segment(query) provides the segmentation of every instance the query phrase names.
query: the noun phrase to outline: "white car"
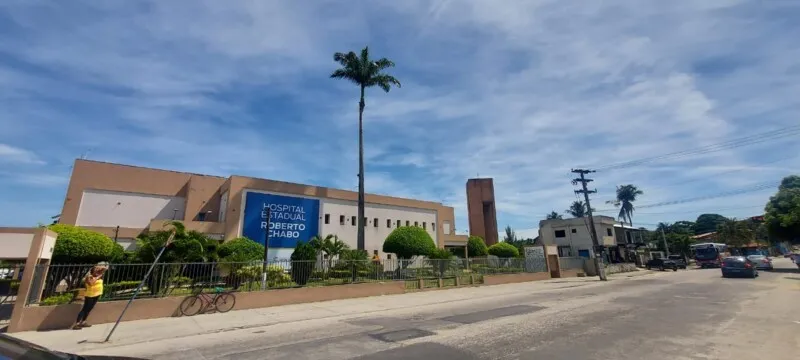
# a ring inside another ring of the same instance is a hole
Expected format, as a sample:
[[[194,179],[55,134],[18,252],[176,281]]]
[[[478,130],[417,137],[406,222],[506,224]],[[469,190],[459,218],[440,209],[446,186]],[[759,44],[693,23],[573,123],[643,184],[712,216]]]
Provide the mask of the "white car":
[[[746,258],[754,263],[758,270],[766,270],[770,271],[774,270],[773,263],[772,265],[772,260],[768,257],[764,255],[750,255]]]

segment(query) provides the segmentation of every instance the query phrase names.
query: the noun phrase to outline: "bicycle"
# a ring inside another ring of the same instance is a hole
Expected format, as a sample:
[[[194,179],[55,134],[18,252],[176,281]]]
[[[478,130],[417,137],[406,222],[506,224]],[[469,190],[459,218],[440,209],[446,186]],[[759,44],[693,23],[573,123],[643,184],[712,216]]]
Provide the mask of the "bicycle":
[[[236,299],[234,294],[229,291],[225,291],[223,288],[215,287],[213,297],[202,290],[198,293],[183,300],[180,306],[180,312],[186,316],[192,316],[202,312],[204,313],[209,310],[214,310],[220,313],[224,313],[230,311],[234,307]]]

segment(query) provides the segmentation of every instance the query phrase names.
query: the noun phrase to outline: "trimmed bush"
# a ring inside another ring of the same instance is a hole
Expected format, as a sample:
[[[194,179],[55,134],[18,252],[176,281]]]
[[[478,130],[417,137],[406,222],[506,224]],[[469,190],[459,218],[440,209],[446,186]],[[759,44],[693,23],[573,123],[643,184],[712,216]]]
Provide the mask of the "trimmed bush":
[[[495,244],[488,248],[488,254],[496,256],[499,258],[514,258],[519,256],[519,250],[514,246],[508,243],[504,242],[499,243]]]
[[[66,304],[71,303],[74,297],[74,294],[70,292],[71,293],[66,293],[59,295],[52,296],[44,299],[38,305],[45,306],[50,306]]]
[[[245,237],[240,237],[226,242],[219,246],[217,252],[221,260],[225,262],[246,262],[259,260],[263,260],[264,256],[264,247],[263,245]]]
[[[117,251],[116,245],[112,239],[98,232],[93,231],[66,224],[55,224],[47,227],[58,234],[53,254],[53,263],[89,264],[104,261],[110,261]]]
[[[467,248],[467,252],[469,257],[480,257],[488,255],[488,248],[483,238],[476,236],[470,236],[468,239]]]
[[[301,286],[306,285],[313,271],[317,256],[317,252],[312,246],[307,243],[302,242],[298,242],[290,258],[292,262],[291,273],[291,277],[294,282]]]
[[[415,256],[428,256],[437,249],[433,240],[426,230],[415,226],[407,226],[403,227],[399,227],[393,230],[386,239],[383,245],[383,252],[390,253],[394,253],[399,259],[409,259]]]

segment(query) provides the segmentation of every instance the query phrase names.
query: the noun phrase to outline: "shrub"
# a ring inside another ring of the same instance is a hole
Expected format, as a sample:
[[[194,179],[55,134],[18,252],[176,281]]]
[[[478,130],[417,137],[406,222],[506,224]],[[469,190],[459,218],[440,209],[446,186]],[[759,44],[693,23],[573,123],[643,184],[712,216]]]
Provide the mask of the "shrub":
[[[442,277],[448,269],[453,269],[457,267],[458,263],[452,260],[454,256],[449,250],[437,248],[428,255],[428,261],[431,265],[437,272],[439,277]]]
[[[53,254],[53,263],[79,263],[83,264],[94,263],[101,261],[110,261],[117,250],[116,245],[109,237],[98,232],[93,231],[66,224],[55,224],[48,227],[58,234]]]
[[[224,243],[218,247],[217,252],[221,260],[227,262],[246,262],[259,260],[263,260],[264,256],[264,247],[263,245],[245,237],[240,237]]]
[[[513,258],[519,256],[519,250],[514,246],[508,243],[504,242],[499,243],[495,244],[488,248],[488,254],[496,256],[499,258]]]
[[[302,242],[298,242],[290,258],[292,262],[291,273],[291,277],[294,282],[301,286],[305,285],[310,277],[316,261],[316,251],[312,246],[307,243]]]
[[[71,303],[74,297],[74,294],[70,292],[71,293],[66,293],[49,297],[42,300],[39,304],[42,306],[50,306],[66,304]]]
[[[482,237],[476,236],[470,236],[468,239],[467,248],[467,252],[469,257],[480,257],[488,255],[488,248],[485,242]]]
[[[399,227],[393,230],[386,239],[383,245],[383,251],[387,253],[394,253],[399,259],[409,259],[415,256],[427,256],[436,250],[436,246],[431,237],[426,230],[415,226],[406,226],[404,227]]]
[[[134,289],[138,287],[141,281],[121,281],[117,282],[108,284],[104,284],[102,297],[105,298],[112,295],[114,293],[119,291],[130,290]]]

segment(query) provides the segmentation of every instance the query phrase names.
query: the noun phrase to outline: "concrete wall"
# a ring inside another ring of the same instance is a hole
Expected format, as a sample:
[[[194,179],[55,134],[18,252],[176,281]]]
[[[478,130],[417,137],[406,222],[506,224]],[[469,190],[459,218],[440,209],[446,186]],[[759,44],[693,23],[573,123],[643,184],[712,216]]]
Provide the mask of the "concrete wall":
[[[27,259],[35,239],[37,228],[0,228],[0,259]],[[43,245],[38,255],[38,259],[51,259],[55,244],[56,236],[53,232],[48,232],[44,234]]]
[[[83,192],[76,222],[78,226],[106,227],[139,228],[147,228],[153,219],[164,220],[183,220],[185,216],[186,204],[186,197],[112,191],[89,189]]]
[[[541,241],[545,244],[561,246],[570,246],[574,252],[569,256],[577,256],[577,250],[592,249],[592,243],[590,231],[588,224],[588,218],[573,218],[571,219],[564,219],[544,220],[540,222],[540,227],[539,232]],[[595,226],[599,240],[601,245],[611,246],[616,245],[616,240],[614,232],[614,222],[613,218],[601,216],[595,218]],[[563,232],[563,237],[555,236],[562,234],[559,232]]]
[[[303,303],[341,299],[398,294],[405,293],[405,285],[403,281],[397,282],[374,283],[275,290],[264,292],[244,292],[236,293],[236,302],[235,309],[240,310]],[[76,304],[53,306],[32,306],[21,309],[18,321],[13,328],[13,332],[40,330],[63,329],[70,326],[82,305]],[[134,301],[122,320],[127,321],[180,316],[179,306],[184,297],[169,297],[154,299],[143,299]],[[110,323],[115,321],[127,303],[126,301],[99,302],[92,312],[88,322],[92,324]]]

